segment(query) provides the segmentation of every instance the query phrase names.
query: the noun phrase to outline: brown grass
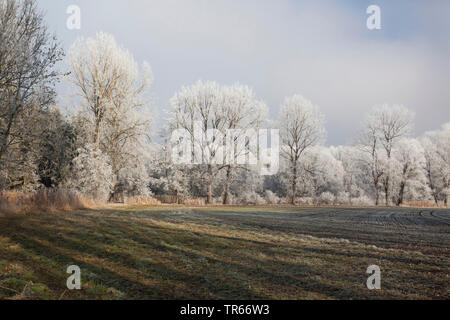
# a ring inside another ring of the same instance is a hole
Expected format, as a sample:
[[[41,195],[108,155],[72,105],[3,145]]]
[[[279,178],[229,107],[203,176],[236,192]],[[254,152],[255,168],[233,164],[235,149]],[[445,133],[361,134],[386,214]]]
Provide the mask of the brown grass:
[[[427,208],[434,207],[438,207],[435,202],[431,201],[406,201],[403,206],[410,207]]]
[[[35,192],[26,193],[17,191],[5,191],[0,194],[0,213],[9,215],[12,214],[22,214],[65,211],[76,210],[80,209],[93,208],[99,205],[94,200],[83,197],[79,194],[68,190],[55,190],[43,189]]]
[[[191,206],[205,206],[206,204],[206,199],[204,198],[195,198],[193,199],[188,199],[184,200],[184,205]]]
[[[159,200],[152,197],[142,196],[138,196],[134,197],[131,197],[126,199],[125,204],[127,205],[131,205],[135,206],[136,205],[151,206],[160,205],[161,203]]]

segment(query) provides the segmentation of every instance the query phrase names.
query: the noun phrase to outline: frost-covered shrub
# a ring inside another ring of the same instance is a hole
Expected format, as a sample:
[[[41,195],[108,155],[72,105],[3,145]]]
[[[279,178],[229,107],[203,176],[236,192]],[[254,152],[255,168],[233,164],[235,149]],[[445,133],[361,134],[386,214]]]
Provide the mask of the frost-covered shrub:
[[[332,193],[328,192],[323,192],[318,199],[320,204],[334,204],[335,200],[335,196]]]
[[[83,195],[100,201],[107,201],[113,186],[113,173],[107,156],[101,153],[101,151],[97,151],[89,144],[78,150],[78,156],[73,161],[72,175],[68,185],[69,188],[77,191]]]
[[[266,203],[266,201],[260,195],[255,192],[250,192],[242,195],[242,196],[237,199],[238,204],[253,205],[261,205]]]
[[[148,197],[153,195],[149,188],[150,179],[146,170],[145,166],[137,162],[133,167],[124,169],[121,172],[120,177],[118,183],[121,187],[126,197]]]
[[[342,204],[340,205],[349,204],[350,202],[350,197],[349,193],[345,192],[339,192],[339,193],[336,197],[336,204]]]
[[[266,190],[265,193],[265,200],[267,204],[279,204],[281,200],[280,199],[276,194],[269,190]]]
[[[356,198],[352,198],[351,201],[352,205],[359,206],[367,206],[374,205],[374,201],[365,195],[363,195],[361,196]]]
[[[297,199],[297,203],[305,205],[309,205],[314,204],[314,199],[311,197],[302,197]]]

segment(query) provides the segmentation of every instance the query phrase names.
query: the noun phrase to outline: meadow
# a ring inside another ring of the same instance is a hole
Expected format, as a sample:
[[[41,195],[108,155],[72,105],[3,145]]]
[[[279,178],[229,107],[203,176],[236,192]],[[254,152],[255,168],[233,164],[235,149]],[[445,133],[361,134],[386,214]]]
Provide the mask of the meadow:
[[[450,211],[442,209],[314,207],[168,207],[120,206],[103,209],[0,217],[0,299],[441,299],[450,299]],[[69,265],[78,265],[81,269],[82,290],[67,290],[66,283],[68,276],[66,270]],[[366,268],[374,264],[381,267],[381,290],[368,290]]]

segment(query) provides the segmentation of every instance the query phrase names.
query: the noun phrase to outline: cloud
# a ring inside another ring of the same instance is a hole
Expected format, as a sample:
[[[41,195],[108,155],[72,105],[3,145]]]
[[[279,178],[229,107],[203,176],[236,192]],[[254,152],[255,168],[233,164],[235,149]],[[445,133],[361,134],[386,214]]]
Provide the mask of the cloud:
[[[365,9],[371,3],[363,1],[351,4],[333,1],[304,1],[170,0],[152,1],[136,0],[130,1],[78,0],[82,13],[82,29],[80,33],[70,32],[61,27],[63,14],[56,15],[55,10],[65,12],[64,5],[72,4],[65,0],[55,6],[54,0],[40,0],[49,13],[50,21],[67,45],[78,35],[91,35],[100,30],[110,32],[139,59],[149,61],[155,73],[154,94],[158,97],[157,106],[163,107],[174,92],[182,85],[189,84],[199,79],[230,83],[237,81],[253,86],[257,94],[269,104],[273,118],[285,96],[300,93],[320,106],[327,118],[328,144],[348,143],[355,134],[364,115],[374,104],[389,103],[400,103],[414,110],[417,115],[416,134],[436,128],[450,119],[450,92],[446,88],[450,78],[450,46],[447,38],[450,33],[450,5],[443,0],[443,7],[433,2],[429,4],[419,1],[378,1],[382,11],[382,31],[367,31]]]

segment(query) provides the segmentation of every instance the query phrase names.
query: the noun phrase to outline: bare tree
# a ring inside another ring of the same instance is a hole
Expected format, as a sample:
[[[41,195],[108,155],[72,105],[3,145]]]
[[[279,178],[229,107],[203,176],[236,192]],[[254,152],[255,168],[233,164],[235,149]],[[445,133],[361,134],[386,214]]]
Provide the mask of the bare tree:
[[[257,130],[265,120],[267,112],[267,107],[263,102],[256,100],[254,93],[249,87],[238,84],[223,88],[225,99],[222,112],[225,119],[224,128],[230,131],[224,132],[224,136],[229,142],[228,148],[233,148],[232,152],[227,154],[231,154],[233,159],[228,159],[224,167],[226,170],[225,184],[223,198],[223,204],[230,204],[230,185],[233,179],[233,175],[235,167],[246,168],[246,166],[239,166],[236,161],[238,157],[244,156],[249,150],[249,146],[245,144],[245,134],[251,129]],[[233,136],[226,136],[233,131]],[[256,153],[256,150],[251,151]]]
[[[308,148],[318,143],[324,136],[325,131],[323,126],[324,120],[323,115],[319,112],[318,107],[313,105],[310,101],[299,95],[286,98],[279,114],[279,119],[281,142],[281,155],[288,160],[291,171],[291,203],[295,204],[296,200],[299,163],[302,153]]]
[[[225,123],[225,119],[221,113],[223,100],[220,86],[215,82],[205,82],[200,81],[189,87],[183,87],[170,101],[171,109],[170,113],[171,117],[170,121],[172,129],[184,129],[188,133],[191,146],[191,163],[204,166],[203,175],[206,175],[207,201],[208,204],[212,203],[212,196],[213,180],[219,169],[222,161],[217,153],[218,149],[223,142],[218,141],[224,138],[216,136],[217,132],[221,132]],[[215,130],[213,136],[209,135],[210,130]]]
[[[78,92],[82,100],[83,105],[87,110],[94,128],[94,134],[93,141],[97,150],[100,148],[102,129],[107,113],[115,108],[124,106],[124,102],[137,104],[133,99],[141,93],[142,93],[148,84],[146,77],[142,80],[141,84],[137,83],[138,77],[138,67],[131,54],[126,50],[118,46],[116,42],[112,36],[101,32],[94,38],[78,38],[71,47],[69,56],[70,58],[71,74],[69,80],[79,89]]]
[[[402,138],[408,136],[411,131],[414,115],[411,111],[401,105],[395,105],[391,106],[384,104],[386,105],[376,106],[368,117],[367,122],[370,129],[378,140],[385,152],[386,158],[386,162],[382,178],[383,182],[385,197],[385,203],[387,207],[390,203],[390,197],[391,187],[390,183],[391,177],[391,165],[392,151],[397,141]]]
[[[366,121],[364,128],[362,132],[359,137],[358,146],[362,152],[363,157],[360,159],[370,171],[371,179],[375,193],[375,205],[378,206],[379,204],[380,192],[381,187],[380,180],[384,173],[382,164],[380,160],[379,151],[379,141],[378,130],[371,121]]]
[[[55,64],[62,59],[63,53],[55,37],[50,35],[43,20],[43,15],[37,8],[34,0],[25,0],[19,1],[8,0],[0,2],[0,139],[0,166],[3,161],[9,147],[15,143],[14,132],[20,133],[21,129],[17,127],[17,121],[26,109],[35,106],[45,107],[52,103],[55,95],[54,86],[60,75],[55,69]]]
[[[148,109],[149,102],[145,95],[151,83],[151,73],[150,66],[144,62],[141,73],[133,57],[129,52],[118,45],[112,36],[104,33],[98,33],[95,38],[84,39],[80,38],[75,41],[70,51],[70,62],[72,69],[70,80],[76,87],[81,98],[82,108],[82,114],[86,122],[90,124],[93,135],[90,140],[94,143],[95,151],[100,151],[109,156],[113,175],[113,185],[116,190],[124,169],[130,169],[144,157],[140,157],[144,152],[142,148],[149,137],[149,131],[151,123],[151,115]],[[110,197],[114,197],[114,191]]]

